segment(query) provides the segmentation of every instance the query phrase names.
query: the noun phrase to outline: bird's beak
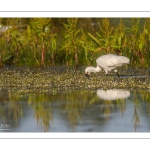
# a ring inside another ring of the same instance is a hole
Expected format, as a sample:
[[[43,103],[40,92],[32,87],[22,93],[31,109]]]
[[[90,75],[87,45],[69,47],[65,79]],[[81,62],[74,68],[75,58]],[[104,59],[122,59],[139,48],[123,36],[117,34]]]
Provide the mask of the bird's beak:
[[[89,78],[89,74],[86,73],[85,75],[88,79]]]

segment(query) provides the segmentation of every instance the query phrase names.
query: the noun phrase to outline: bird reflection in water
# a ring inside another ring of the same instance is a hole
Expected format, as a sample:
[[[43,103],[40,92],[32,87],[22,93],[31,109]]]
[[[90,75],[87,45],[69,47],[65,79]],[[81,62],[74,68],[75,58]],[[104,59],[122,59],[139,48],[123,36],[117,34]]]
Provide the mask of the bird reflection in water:
[[[107,123],[108,121],[108,117],[109,117],[111,113],[111,109],[114,110],[114,104],[118,105],[122,113],[122,117],[123,115],[123,114],[126,108],[126,103],[123,101],[126,99],[130,96],[130,91],[128,90],[118,89],[102,90],[98,89],[97,92],[97,96],[102,100],[104,100],[103,103],[102,107],[103,106],[102,108],[101,106],[101,110],[104,114],[104,116],[106,120]]]
[[[98,89],[97,91],[97,95],[100,99],[107,100],[112,100],[125,99],[129,97],[130,95],[130,91],[128,90],[116,89],[106,90],[102,90]]]

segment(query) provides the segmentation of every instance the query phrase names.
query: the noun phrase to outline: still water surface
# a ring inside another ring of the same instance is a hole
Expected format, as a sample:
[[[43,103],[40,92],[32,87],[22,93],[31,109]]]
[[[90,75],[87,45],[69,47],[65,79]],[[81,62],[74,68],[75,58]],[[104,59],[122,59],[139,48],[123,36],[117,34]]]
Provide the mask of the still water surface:
[[[55,90],[51,93],[40,94],[36,93],[26,94],[11,93],[8,91],[0,90],[0,132],[150,132],[150,92],[142,90],[124,90],[120,89],[106,90],[97,89],[95,90],[77,90],[55,91]]]

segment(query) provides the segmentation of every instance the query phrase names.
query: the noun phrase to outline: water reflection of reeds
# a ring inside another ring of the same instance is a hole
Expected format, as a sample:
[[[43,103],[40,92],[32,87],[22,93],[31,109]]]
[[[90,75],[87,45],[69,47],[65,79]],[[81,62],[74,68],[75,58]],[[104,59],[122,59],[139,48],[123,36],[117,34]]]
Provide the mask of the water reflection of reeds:
[[[28,106],[32,109],[34,113],[34,117],[40,130],[46,132],[50,131],[51,127],[55,120],[53,114],[56,110],[54,109],[61,110],[60,112],[65,112],[63,118],[69,122],[75,132],[76,126],[81,123],[84,117],[84,113],[92,108],[94,110],[92,115],[96,116],[96,113],[106,120],[107,124],[109,124],[109,120],[114,111],[120,111],[122,118],[123,118],[126,111],[126,101],[130,101],[133,106],[133,113],[131,114],[132,118],[131,120],[133,124],[135,131],[137,131],[141,116],[142,115],[141,110],[143,106],[140,102],[144,102],[145,111],[149,116],[150,110],[150,93],[146,91],[142,90],[133,90],[131,91],[123,89],[121,90],[113,89],[115,90],[102,90],[98,89],[96,95],[96,90],[81,90],[83,91],[76,90],[72,90],[68,91],[68,90],[60,92],[61,91],[55,91],[52,93],[40,93],[42,94],[37,93],[33,94],[33,93],[23,95],[18,93],[12,93],[8,91],[0,91],[0,120],[4,123],[8,122],[9,118],[12,119],[16,127],[18,126],[18,122],[24,117],[24,111],[22,100],[28,102]],[[117,97],[112,100],[113,92],[119,94],[113,94],[120,97]],[[101,96],[97,95],[100,91],[105,98]],[[110,93],[110,99],[108,94],[106,99],[106,96],[105,95]],[[123,95],[121,98],[121,93]],[[90,115],[89,117],[91,117],[91,113]],[[101,119],[98,121],[102,121]],[[57,108],[56,106],[57,103]],[[95,118],[90,118],[93,119]]]
[[[28,101],[29,108],[30,107],[32,108],[34,112],[34,116],[37,122],[37,124],[40,128],[46,132],[47,131],[49,131],[50,126],[50,122],[54,121],[53,120],[52,111],[51,104],[51,100],[44,94],[29,94]]]

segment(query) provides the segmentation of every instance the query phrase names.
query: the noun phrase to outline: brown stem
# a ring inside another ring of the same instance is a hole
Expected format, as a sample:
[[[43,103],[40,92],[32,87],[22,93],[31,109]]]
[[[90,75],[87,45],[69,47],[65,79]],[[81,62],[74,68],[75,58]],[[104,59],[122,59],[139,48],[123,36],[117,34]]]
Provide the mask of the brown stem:
[[[44,44],[43,42],[42,47],[41,59],[41,63],[45,68],[44,60],[45,62],[45,53]]]
[[[76,50],[75,55],[75,63],[77,67],[78,64],[78,54]]]

